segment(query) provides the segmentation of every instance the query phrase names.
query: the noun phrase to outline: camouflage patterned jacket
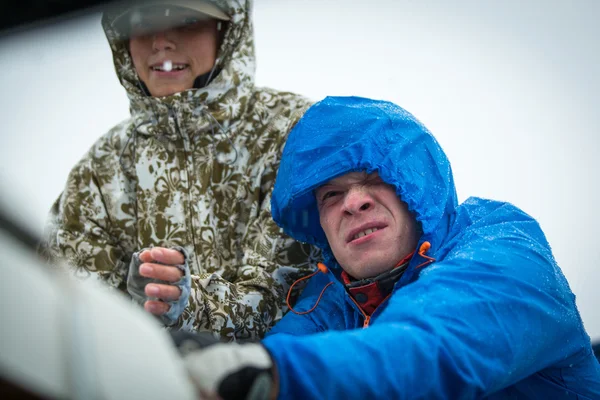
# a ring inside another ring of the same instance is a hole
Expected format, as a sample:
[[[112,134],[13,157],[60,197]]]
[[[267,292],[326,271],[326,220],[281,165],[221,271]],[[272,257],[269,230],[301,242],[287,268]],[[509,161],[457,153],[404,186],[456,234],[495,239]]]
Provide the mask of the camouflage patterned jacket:
[[[102,24],[111,47],[117,74],[130,99],[131,118],[120,124],[99,139],[70,173],[65,189],[52,208],[41,253],[50,259],[65,259],[79,277],[95,276],[120,289],[125,289],[129,263],[133,253],[150,246],[183,247],[189,255],[192,284],[189,304],[174,326],[187,330],[210,330],[230,339],[261,337],[281,316],[287,289],[292,281],[312,268],[318,255],[313,248],[298,243],[283,234],[270,217],[270,197],[289,123],[309,105],[308,100],[295,94],[254,87],[255,58],[249,0],[226,0],[218,3],[232,18],[220,49],[217,62],[222,70],[208,86],[160,98],[146,96],[141,89],[126,46],[112,29],[110,12],[103,16]]]

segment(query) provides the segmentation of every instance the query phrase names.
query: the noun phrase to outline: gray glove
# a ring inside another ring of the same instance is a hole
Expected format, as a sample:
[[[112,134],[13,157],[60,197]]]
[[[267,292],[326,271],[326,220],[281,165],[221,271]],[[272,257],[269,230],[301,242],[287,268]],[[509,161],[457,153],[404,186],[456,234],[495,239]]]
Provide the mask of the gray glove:
[[[161,321],[167,326],[173,325],[178,319],[187,305],[191,291],[191,279],[187,253],[182,247],[173,247],[171,248],[182,253],[184,257],[184,264],[175,266],[183,272],[183,276],[178,282],[169,284],[176,286],[181,290],[181,295],[177,301],[167,301],[166,303],[170,305],[169,311],[160,317]],[[165,282],[155,279],[147,278],[139,274],[139,268],[142,263],[139,257],[141,253],[150,248],[145,248],[133,254],[129,267],[127,283],[127,290],[135,302],[142,305],[148,300],[155,300],[145,294],[144,289],[148,283],[155,283],[164,284]]]
[[[274,374],[274,364],[270,355],[264,346],[258,343],[220,343],[210,345],[203,350],[193,351],[184,356],[184,362],[193,382],[203,395],[208,396],[218,395],[221,400],[267,400],[274,397],[276,389]]]

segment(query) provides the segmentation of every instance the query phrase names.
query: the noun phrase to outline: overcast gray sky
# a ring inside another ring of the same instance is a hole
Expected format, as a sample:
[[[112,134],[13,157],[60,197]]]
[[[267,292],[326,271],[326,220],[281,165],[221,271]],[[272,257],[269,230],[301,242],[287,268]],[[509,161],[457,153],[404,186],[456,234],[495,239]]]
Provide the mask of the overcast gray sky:
[[[574,291],[587,329],[593,338],[600,339],[600,250],[596,240],[600,235],[598,210],[600,173],[599,145],[600,107],[600,79],[597,73],[600,62],[600,28],[595,19],[600,13],[600,2],[579,0],[481,2],[476,0],[362,0],[256,0],[255,25],[258,61],[257,80],[258,85],[299,92],[317,101],[327,95],[356,95],[394,101],[418,117],[436,136],[452,162],[460,201],[475,196],[511,201],[539,220]],[[100,15],[96,14],[0,40],[2,134],[0,138],[0,181],[3,203],[35,230],[40,231],[49,207],[62,188],[68,172],[98,137],[128,115],[128,101],[114,73],[110,51],[100,26]]]

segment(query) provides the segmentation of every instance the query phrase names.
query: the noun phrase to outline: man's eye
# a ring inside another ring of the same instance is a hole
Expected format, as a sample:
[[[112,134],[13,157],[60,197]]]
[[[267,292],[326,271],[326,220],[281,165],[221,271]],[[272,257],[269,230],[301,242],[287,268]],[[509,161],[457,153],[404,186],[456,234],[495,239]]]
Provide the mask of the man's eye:
[[[139,21],[134,23],[131,25],[131,32],[133,36],[142,36],[148,34],[152,31],[153,27],[150,23],[143,21]]]
[[[186,17],[182,20],[181,25],[181,27],[190,27],[196,24],[201,21],[198,18],[194,17]]]
[[[329,191],[325,193],[324,193],[321,198],[321,201],[324,201],[328,199],[333,198],[339,195],[342,192],[336,191]]]
[[[198,18],[194,17],[188,17],[183,19],[183,24],[186,25],[193,25],[199,22]]]
[[[372,177],[368,179],[367,183],[371,185],[385,184],[385,182],[378,176],[374,177]]]

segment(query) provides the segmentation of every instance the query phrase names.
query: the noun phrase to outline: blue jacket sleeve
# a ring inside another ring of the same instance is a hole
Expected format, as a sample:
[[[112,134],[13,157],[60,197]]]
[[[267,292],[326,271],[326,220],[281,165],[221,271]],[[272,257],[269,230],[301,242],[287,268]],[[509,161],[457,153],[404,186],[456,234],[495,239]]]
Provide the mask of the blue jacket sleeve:
[[[278,366],[280,381],[280,398],[289,399],[327,398],[332,399],[392,398],[401,399],[471,399],[484,397],[509,386],[547,367],[565,368],[584,353],[590,351],[589,338],[585,332],[574,302],[574,296],[553,257],[545,237],[535,220],[511,205],[484,203],[463,206],[456,216],[451,230],[456,233],[441,251],[441,260],[424,269],[418,280],[395,292],[385,309],[369,328],[340,332],[331,331],[303,337],[273,336],[263,341]]]

